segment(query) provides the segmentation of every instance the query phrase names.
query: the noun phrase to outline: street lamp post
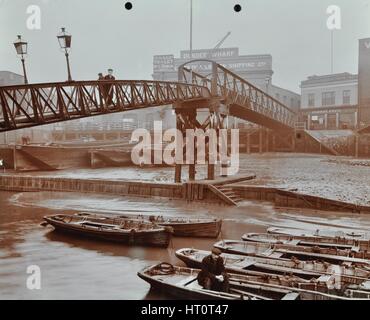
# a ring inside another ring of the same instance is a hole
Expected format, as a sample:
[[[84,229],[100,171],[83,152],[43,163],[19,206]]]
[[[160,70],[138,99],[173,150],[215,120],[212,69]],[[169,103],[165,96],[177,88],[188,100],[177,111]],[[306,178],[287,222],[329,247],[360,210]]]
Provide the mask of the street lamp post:
[[[69,54],[71,46],[72,36],[66,33],[65,28],[61,28],[61,33],[57,36],[59,43],[61,49],[64,50],[66,58],[68,75],[68,81],[71,82],[72,80],[70,65],[69,58]]]
[[[14,46],[18,55],[21,57],[22,64],[23,68],[24,80],[25,84],[28,84],[28,80],[26,71],[25,62],[25,55],[27,55],[28,45],[28,43],[23,40],[22,41],[21,35],[19,35],[15,43],[14,41]]]

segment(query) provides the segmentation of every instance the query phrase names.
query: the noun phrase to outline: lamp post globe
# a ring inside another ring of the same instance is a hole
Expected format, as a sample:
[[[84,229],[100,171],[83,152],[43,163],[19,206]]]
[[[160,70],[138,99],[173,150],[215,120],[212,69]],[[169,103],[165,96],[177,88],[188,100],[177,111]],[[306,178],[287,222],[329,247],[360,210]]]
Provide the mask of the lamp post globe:
[[[61,27],[61,31],[57,37],[60,47],[64,52],[66,57],[67,67],[68,77],[68,81],[71,82],[72,80],[70,64],[69,59],[69,55],[71,47],[72,40],[72,36],[65,31],[67,30],[63,27],[62,29]]]
[[[23,69],[24,79],[25,84],[28,84],[28,80],[27,75],[25,63],[25,56],[27,55],[28,51],[28,43],[22,39],[21,35],[19,35],[18,34],[17,39],[14,43],[14,45],[17,55],[20,56],[22,64]]]

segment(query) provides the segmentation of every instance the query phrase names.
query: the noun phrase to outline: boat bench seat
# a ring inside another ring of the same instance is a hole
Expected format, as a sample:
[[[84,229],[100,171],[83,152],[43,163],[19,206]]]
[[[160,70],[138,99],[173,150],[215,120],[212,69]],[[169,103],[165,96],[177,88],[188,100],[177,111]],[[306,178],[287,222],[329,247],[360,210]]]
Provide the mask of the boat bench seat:
[[[251,259],[246,259],[240,262],[235,263],[234,265],[238,268],[246,269],[247,268],[257,263],[255,262],[257,261],[255,261]]]
[[[295,240],[287,241],[286,244],[291,245],[298,245],[301,241],[302,240],[293,239]]]
[[[299,298],[300,294],[300,293],[295,292],[291,292],[287,294],[280,300],[297,300]]]
[[[276,250],[270,249],[262,253],[262,255],[270,258],[281,258],[284,254],[285,253],[278,252],[274,251]]]
[[[105,224],[97,222],[87,221],[82,221],[75,224],[82,225],[87,225],[99,227],[115,228],[119,228],[117,227],[119,226],[110,224]]]
[[[319,282],[328,282],[332,277],[332,275],[324,275],[320,276],[317,280]]]

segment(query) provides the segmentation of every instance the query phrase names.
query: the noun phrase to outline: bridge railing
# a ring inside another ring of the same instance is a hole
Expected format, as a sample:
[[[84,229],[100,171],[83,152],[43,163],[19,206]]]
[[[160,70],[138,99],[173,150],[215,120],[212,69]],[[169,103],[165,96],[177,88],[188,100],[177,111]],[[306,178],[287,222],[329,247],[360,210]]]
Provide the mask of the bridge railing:
[[[103,114],[171,104],[182,100],[203,99],[210,96],[209,90],[203,86],[175,82],[153,81],[121,81],[88,81],[61,83],[38,84],[0,87],[0,132],[22,128]]]
[[[219,64],[212,62],[216,65],[216,69],[208,77],[199,74],[185,67],[180,70],[182,81],[191,84],[204,86],[208,87],[211,92],[219,96],[224,100],[226,104],[230,105],[234,104],[246,107],[256,112],[281,123],[293,129],[297,118],[297,114],[282,103],[248,82],[239,76],[233,73]],[[212,77],[216,74],[217,79],[216,84],[216,92],[212,88]]]
[[[217,79],[219,94],[227,99],[230,104],[246,105],[254,111],[280,122],[290,127],[294,127],[296,120],[297,114],[289,108],[263,91],[227,69],[220,65],[218,65]]]

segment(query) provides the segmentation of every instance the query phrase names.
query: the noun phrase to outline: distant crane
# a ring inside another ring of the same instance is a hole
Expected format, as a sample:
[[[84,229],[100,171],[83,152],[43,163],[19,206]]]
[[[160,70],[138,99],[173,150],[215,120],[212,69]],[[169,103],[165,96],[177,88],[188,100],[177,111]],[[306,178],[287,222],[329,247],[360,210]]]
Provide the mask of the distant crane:
[[[228,32],[220,42],[219,40],[219,43],[214,47],[215,48],[211,50],[208,55],[208,58],[212,58],[214,52],[219,49],[222,45],[227,39],[231,34],[231,32]]]

